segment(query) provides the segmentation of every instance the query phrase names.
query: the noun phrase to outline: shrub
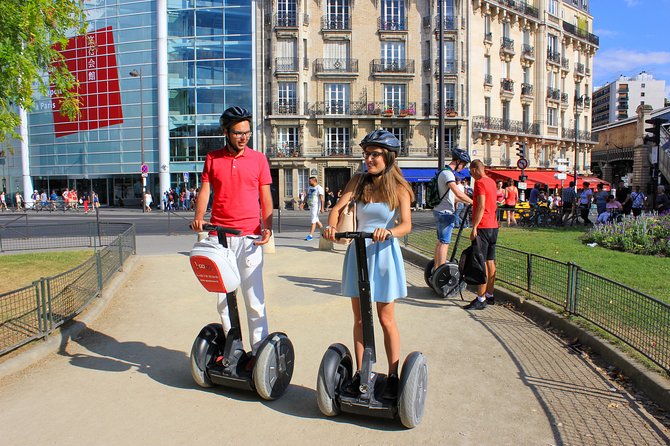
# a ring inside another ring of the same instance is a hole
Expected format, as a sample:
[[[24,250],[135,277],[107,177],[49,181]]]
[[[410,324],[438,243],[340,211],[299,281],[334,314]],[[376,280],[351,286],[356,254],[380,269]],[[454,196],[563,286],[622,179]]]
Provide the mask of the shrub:
[[[586,243],[597,243],[606,248],[644,255],[653,255],[670,257],[670,216],[657,217],[653,216],[636,218],[636,220],[626,219],[618,223],[599,225],[593,228],[581,238]]]

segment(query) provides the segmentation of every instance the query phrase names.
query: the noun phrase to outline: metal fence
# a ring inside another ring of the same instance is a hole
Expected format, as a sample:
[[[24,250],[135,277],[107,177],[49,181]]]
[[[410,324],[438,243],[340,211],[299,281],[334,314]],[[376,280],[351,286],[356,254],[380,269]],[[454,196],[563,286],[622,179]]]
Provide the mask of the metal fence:
[[[120,223],[106,224],[100,223],[100,237],[96,227],[94,236],[90,234],[90,224],[78,224],[58,227],[64,231],[59,236],[47,241],[35,235],[42,233],[24,227],[22,234],[31,237],[1,237],[3,241],[11,240],[14,250],[41,250],[46,247],[55,248],[93,247],[96,253],[85,262],[61,274],[35,281],[29,286],[2,294],[0,294],[0,356],[35,339],[48,337],[55,329],[81,312],[94,298],[99,296],[104,286],[111,278],[115,272],[120,270],[127,259],[136,252],[135,229],[132,224]],[[5,231],[9,228],[1,228],[0,235],[6,236]],[[24,241],[24,248],[19,244]]]
[[[571,262],[565,263],[541,256],[497,245],[496,253],[496,280],[507,284],[559,306],[571,315],[579,317],[599,327],[622,341],[670,373],[670,305],[646,294],[594,273],[585,270]],[[407,246],[432,258],[435,241],[435,229],[415,224],[413,232],[404,240]],[[456,259],[468,244],[460,243]]]

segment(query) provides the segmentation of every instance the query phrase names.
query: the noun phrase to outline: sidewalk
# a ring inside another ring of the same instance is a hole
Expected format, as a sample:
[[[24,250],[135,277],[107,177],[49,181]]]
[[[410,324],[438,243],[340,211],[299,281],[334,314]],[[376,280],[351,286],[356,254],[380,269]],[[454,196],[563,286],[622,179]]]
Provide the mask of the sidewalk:
[[[275,444],[450,444],[496,445],[669,444],[669,433],[628,394],[601,376],[587,360],[563,341],[517,313],[499,304],[477,312],[464,311],[460,300],[439,300],[424,286],[422,269],[407,264],[409,298],[398,301],[397,315],[402,341],[402,358],[415,349],[427,355],[429,366],[429,386],[425,418],[418,428],[406,431],[399,423],[347,415],[331,418],[322,417],[315,402],[316,375],[321,357],[329,344],[340,341],[352,347],[350,300],[338,296],[343,252],[317,251],[318,241],[302,241],[304,234],[286,233],[276,234],[276,253],[265,255],[265,277],[270,330],[286,331],[296,350],[296,367],[291,386],[281,400],[265,403],[253,393],[221,388],[206,391],[195,386],[189,372],[189,353],[194,338],[202,326],[217,319],[214,299],[195,281],[186,257],[196,236],[138,236],[138,260],[106,310],[77,337],[62,342],[59,350],[23,372],[0,379],[0,430],[3,444],[153,444],[169,445],[254,443]],[[381,332],[377,325],[378,370],[386,370]]]

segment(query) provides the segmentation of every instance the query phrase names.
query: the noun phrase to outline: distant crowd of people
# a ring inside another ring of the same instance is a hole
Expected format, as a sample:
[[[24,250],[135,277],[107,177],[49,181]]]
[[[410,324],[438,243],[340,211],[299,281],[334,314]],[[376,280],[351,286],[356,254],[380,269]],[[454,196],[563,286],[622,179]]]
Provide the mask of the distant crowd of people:
[[[95,207],[99,207],[100,204],[98,195],[93,191],[80,194],[77,190],[67,188],[60,193],[53,189],[50,194],[45,190],[40,191],[34,190],[30,197],[30,201],[26,201],[23,196],[19,191],[15,192],[12,203],[8,198],[7,194],[4,190],[0,192],[0,211],[4,212],[9,210],[20,211],[32,210],[39,211],[43,210],[50,211],[60,210],[64,211],[73,210],[77,211],[83,209],[84,213],[87,213]]]

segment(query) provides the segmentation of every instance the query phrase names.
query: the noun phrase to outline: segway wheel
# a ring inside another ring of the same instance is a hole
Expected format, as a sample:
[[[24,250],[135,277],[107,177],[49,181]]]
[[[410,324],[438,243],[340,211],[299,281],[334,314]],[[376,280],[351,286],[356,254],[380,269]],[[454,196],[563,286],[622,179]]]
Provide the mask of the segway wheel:
[[[253,377],[254,385],[259,396],[266,400],[274,400],[281,396],[285,391],[290,383],[294,369],[294,361],[295,359],[293,346],[289,338],[284,333],[273,333],[269,335],[269,341],[264,343],[260,348],[257,354],[257,360],[253,372]]]
[[[430,260],[428,264],[425,266],[424,271],[424,280],[428,287],[432,289],[433,287],[431,279],[433,267],[434,265],[434,260]]]
[[[432,287],[439,296],[443,298],[449,297],[451,291],[458,286],[459,278],[460,275],[456,264],[448,262],[442,265],[435,270],[431,278],[432,282]]]
[[[413,428],[419,425],[423,416],[427,392],[428,376],[427,361],[424,355],[419,352],[412,352],[406,359],[403,365],[400,379],[398,405],[398,411],[401,423],[408,428]]]
[[[341,411],[336,399],[338,393],[343,382],[352,377],[352,357],[347,347],[342,344],[338,343],[330,346],[324,355],[320,364],[316,390],[318,406],[322,414],[330,417],[338,415]]]
[[[193,344],[190,357],[191,374],[195,382],[200,386],[205,388],[214,387],[207,373],[207,367],[215,361],[225,343],[225,335],[221,324],[212,323],[204,327],[196,338]]]

